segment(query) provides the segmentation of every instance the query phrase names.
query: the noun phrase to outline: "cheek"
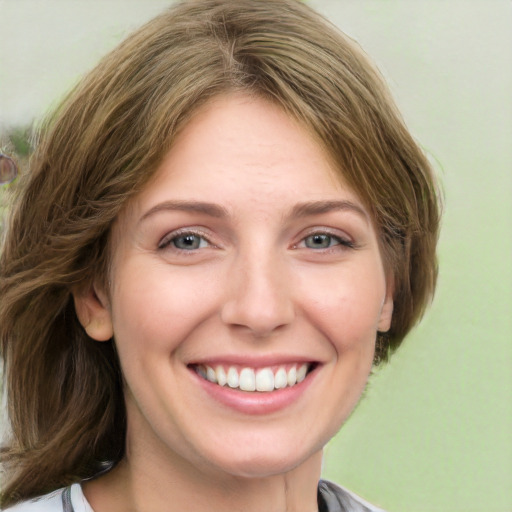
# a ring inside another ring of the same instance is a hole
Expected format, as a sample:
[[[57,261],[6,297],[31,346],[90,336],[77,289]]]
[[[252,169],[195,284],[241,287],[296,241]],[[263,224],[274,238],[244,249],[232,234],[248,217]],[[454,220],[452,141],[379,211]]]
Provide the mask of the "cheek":
[[[379,272],[379,267],[363,270],[347,268],[308,280],[308,284],[315,281],[315,287],[305,286],[303,296],[307,297],[307,310],[328,339],[340,350],[361,349],[368,345],[372,347],[374,343],[385,293],[385,283],[383,273]]]
[[[168,266],[157,264],[153,266],[145,264],[143,273],[132,266],[116,277],[117,284],[113,299],[113,312],[114,335],[120,352],[140,353],[143,358],[149,358],[152,353],[158,355],[164,353],[168,354],[177,348],[182,340],[214,310],[215,298],[212,293],[213,286],[205,286],[204,282],[214,284],[211,279],[204,281],[201,276],[194,276],[192,272],[173,272]]]

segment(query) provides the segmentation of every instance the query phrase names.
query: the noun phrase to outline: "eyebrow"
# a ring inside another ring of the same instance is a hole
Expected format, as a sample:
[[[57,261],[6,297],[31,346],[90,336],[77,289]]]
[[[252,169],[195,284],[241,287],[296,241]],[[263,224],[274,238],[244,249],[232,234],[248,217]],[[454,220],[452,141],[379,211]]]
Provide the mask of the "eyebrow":
[[[218,205],[213,203],[193,201],[166,201],[156,205],[143,214],[139,221],[142,221],[155,214],[164,211],[180,211],[205,214],[213,217],[220,218],[227,217],[228,213],[226,209]]]
[[[290,216],[292,218],[299,218],[314,215],[319,215],[336,211],[351,211],[359,215],[365,220],[369,222],[369,216],[365,210],[357,204],[347,200],[337,201],[332,200],[330,201],[311,201],[298,204],[293,207]],[[139,221],[140,222],[157,213],[165,211],[180,211],[205,214],[217,218],[224,218],[229,216],[227,209],[219,205],[213,203],[196,201],[176,201],[165,201],[156,205],[143,214]]]
[[[314,201],[301,203],[295,206],[292,211],[292,217],[304,217],[312,215],[318,215],[328,213],[335,211],[350,211],[356,213],[369,223],[370,217],[363,207],[353,202],[344,200],[340,201],[332,201]]]

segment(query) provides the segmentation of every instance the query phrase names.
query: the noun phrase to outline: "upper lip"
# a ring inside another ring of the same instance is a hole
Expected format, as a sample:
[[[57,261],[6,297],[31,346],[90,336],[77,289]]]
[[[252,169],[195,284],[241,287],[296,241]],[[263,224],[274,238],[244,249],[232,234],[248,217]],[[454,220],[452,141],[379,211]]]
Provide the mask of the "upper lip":
[[[242,356],[233,355],[217,356],[213,357],[198,358],[189,362],[188,365],[207,365],[213,367],[217,365],[225,365],[242,366],[254,368],[259,368],[298,363],[298,364],[309,363],[318,363],[318,361],[313,358],[301,355],[286,355],[250,356],[246,355]]]

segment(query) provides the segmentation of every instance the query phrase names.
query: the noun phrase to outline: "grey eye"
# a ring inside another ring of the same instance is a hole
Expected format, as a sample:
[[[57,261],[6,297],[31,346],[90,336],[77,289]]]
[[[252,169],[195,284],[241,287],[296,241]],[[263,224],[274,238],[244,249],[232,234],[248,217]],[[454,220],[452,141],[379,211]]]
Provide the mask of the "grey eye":
[[[305,246],[309,248],[316,249],[322,249],[331,247],[333,245],[337,245],[341,242],[337,238],[330,235],[317,233],[309,236],[304,239]]]
[[[176,248],[184,250],[192,250],[197,249],[204,246],[204,239],[198,235],[192,234],[184,234],[176,237],[172,239],[172,243]]]
[[[13,159],[4,154],[0,153],[0,184],[6,184],[12,182],[16,177],[18,173],[17,167]]]

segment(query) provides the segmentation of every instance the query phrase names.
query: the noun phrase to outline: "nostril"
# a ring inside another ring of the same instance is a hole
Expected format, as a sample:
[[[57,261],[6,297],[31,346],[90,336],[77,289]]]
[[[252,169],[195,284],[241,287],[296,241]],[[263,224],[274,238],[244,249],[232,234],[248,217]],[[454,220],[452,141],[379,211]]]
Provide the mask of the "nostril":
[[[292,302],[287,299],[282,299],[273,303],[273,304],[268,301],[244,298],[240,300],[233,300],[225,305],[222,310],[221,315],[222,321],[227,325],[241,333],[245,331],[249,332],[254,336],[260,338],[268,337],[277,331],[281,331],[293,321],[295,314]]]
[[[259,338],[266,337],[292,322],[295,316],[293,293],[288,269],[280,256],[281,254],[272,243],[261,242],[254,246],[243,245],[231,269],[229,284],[225,293],[221,314],[222,322],[240,332],[246,330],[254,336]]]

